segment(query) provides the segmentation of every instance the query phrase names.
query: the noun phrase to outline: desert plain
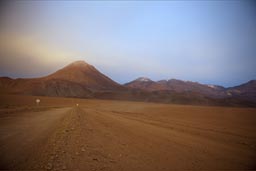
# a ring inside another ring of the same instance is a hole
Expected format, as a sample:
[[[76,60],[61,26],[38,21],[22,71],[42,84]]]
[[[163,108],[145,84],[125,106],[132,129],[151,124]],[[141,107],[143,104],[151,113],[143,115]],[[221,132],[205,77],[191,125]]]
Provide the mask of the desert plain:
[[[108,171],[127,170],[206,170],[251,170],[256,169],[256,108],[248,108],[180,105],[123,101],[68,98],[13,95],[1,95],[0,102],[1,106],[0,115],[0,170],[89,170],[104,170]],[[38,106],[35,102],[36,98],[41,100]]]

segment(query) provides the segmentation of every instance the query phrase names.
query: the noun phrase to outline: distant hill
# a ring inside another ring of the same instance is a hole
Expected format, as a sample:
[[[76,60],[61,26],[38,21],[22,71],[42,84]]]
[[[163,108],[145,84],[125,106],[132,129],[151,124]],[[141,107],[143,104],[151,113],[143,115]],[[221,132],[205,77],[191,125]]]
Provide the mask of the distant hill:
[[[140,79],[144,77],[141,77],[137,79],[128,83],[124,84],[127,87],[144,90],[151,91],[168,90],[178,92],[180,93],[185,92],[193,92],[198,93],[212,97],[218,98],[226,96],[225,91],[224,93],[225,88],[221,86],[213,85],[208,85],[197,83],[198,82],[185,81],[174,79],[167,80],[153,81],[147,78],[149,80],[145,81]]]
[[[110,99],[124,100],[141,101],[184,104],[209,105],[247,106],[256,106],[256,81],[252,80],[247,83],[234,87],[226,88],[216,85],[207,85],[189,81],[184,81],[175,79],[155,81],[145,77],[141,77],[123,85],[121,85],[112,80],[108,77],[100,72],[93,66],[83,61],[76,61],[59,70],[54,73],[44,77],[38,78],[24,79],[22,78],[14,79],[7,77],[0,77],[0,94],[23,94],[30,95],[53,96],[70,97],[87,98]]]
[[[21,94],[37,95],[50,96],[77,97],[92,97],[93,92],[97,91],[116,90],[122,89],[123,87],[106,76],[101,73],[94,67],[90,65],[83,61],[77,61],[70,64],[62,69],[59,70],[54,73],[42,78],[26,79],[13,79],[6,77],[0,78],[1,91],[6,93]]]
[[[246,100],[255,101],[256,101],[256,80],[252,80],[244,84],[241,84],[241,85],[229,88],[226,89],[226,93],[231,96],[234,97]]]
[[[193,104],[205,104],[228,105],[235,105],[256,106],[256,80],[252,80],[247,83],[235,87],[227,88],[222,87],[224,86],[214,85],[209,85],[197,83],[198,82],[185,81],[174,79],[167,80],[153,81],[151,79],[143,77],[139,78],[123,85],[127,87],[138,91],[142,90],[156,95],[150,98],[156,98],[156,96],[163,101]]]

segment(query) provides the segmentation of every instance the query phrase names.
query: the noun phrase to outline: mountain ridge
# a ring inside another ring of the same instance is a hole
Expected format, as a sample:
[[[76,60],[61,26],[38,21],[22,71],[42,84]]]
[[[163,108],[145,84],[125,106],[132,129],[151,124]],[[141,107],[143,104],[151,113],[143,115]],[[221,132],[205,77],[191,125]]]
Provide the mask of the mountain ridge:
[[[124,84],[127,87],[139,90],[143,90],[151,92],[157,92],[161,91],[176,93],[184,93],[182,94],[190,93],[190,94],[194,93],[199,94],[207,98],[211,98],[215,100],[224,99],[230,99],[235,100],[233,99],[244,101],[249,101],[255,103],[256,103],[256,80],[251,80],[238,86],[230,87],[225,88],[225,87],[219,85],[215,85],[203,84],[196,82],[179,80],[175,79],[164,80],[156,81],[151,81],[150,83],[146,83],[142,82],[137,79],[134,80],[128,83]]]
[[[148,101],[166,103],[172,103],[214,105],[256,106],[256,80],[252,80],[237,86],[227,88],[217,85],[213,85],[201,84],[197,82],[188,81],[184,81],[176,79],[153,81],[149,78],[145,77],[140,77],[123,85],[119,84],[97,70],[94,66],[89,64],[84,61],[76,61],[53,73],[43,77],[35,78],[21,78],[13,79],[9,77],[0,77],[0,94],[24,94],[29,95],[52,96],[88,98],[111,99],[123,100]]]

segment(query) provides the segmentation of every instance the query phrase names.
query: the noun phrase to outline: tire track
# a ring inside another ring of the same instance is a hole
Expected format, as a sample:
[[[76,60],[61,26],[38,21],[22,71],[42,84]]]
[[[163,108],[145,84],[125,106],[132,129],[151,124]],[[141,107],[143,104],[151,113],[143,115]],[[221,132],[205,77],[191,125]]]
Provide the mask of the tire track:
[[[55,170],[53,171],[62,170],[106,170],[108,167],[108,156],[104,156],[101,149],[102,147],[97,144],[93,141],[94,131],[87,119],[87,115],[80,107],[75,107],[70,110],[59,124],[57,128],[49,138],[47,142],[38,159],[33,163],[29,169],[42,170]],[[99,162],[101,163],[99,166]]]

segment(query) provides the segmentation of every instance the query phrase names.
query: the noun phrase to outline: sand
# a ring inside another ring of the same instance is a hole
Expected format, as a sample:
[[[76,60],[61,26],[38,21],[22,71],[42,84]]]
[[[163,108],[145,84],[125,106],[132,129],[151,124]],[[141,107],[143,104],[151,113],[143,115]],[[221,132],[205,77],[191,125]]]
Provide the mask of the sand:
[[[0,128],[0,169],[67,170],[153,170],[239,170],[256,169],[256,108],[240,108],[179,105],[103,100],[90,100],[66,98],[35,97],[29,96],[1,95]],[[36,106],[35,99],[41,99],[40,105]]]

